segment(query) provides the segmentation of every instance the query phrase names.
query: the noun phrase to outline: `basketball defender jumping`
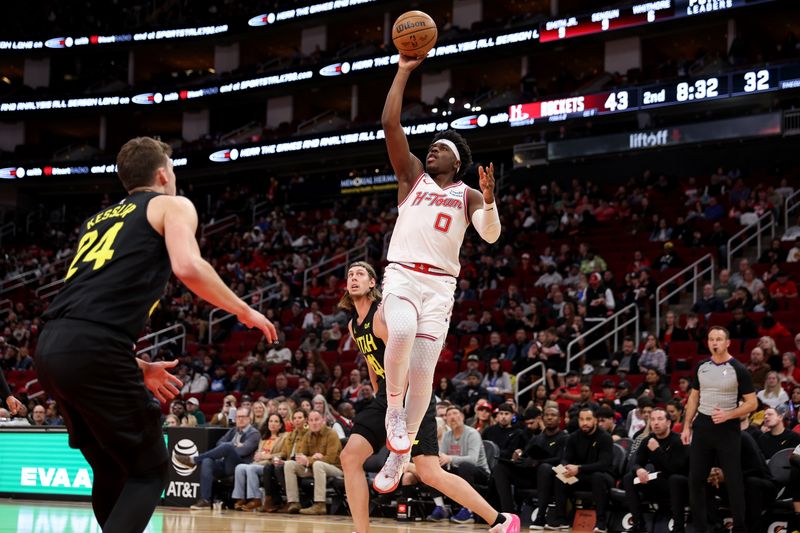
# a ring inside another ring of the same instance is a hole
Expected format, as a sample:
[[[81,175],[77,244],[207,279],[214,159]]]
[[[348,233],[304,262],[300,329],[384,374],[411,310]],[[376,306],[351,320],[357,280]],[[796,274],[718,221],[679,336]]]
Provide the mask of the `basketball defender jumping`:
[[[37,345],[36,368],[44,389],[58,402],[69,433],[69,446],[79,449],[93,469],[92,507],[98,523],[105,533],[140,533],[146,528],[166,483],[168,456],[161,427],[158,400],[165,401],[179,394],[180,380],[166,371],[178,361],[149,363],[135,357],[133,346],[149,315],[157,306],[172,272],[193,292],[205,300],[232,313],[246,326],[260,329],[271,343],[277,335],[271,322],[241,300],[224,284],[211,265],[202,259],[195,235],[199,218],[190,200],[177,196],[170,146],[151,138],[141,137],[128,141],[119,152],[117,163],[119,177],[129,196],[89,218],[82,225],[77,251],[67,271],[64,287],[45,313],[46,324]]]
[[[388,329],[382,313],[379,309],[380,293],[377,288],[377,277],[372,266],[364,262],[356,262],[350,266],[347,275],[347,291],[339,305],[353,314],[348,329],[367,360],[371,382],[376,394],[373,402],[356,416],[351,435],[341,455],[348,501],[356,533],[369,533],[369,494],[363,467],[368,457],[381,449],[386,438],[383,422],[387,405],[384,355]],[[412,455],[416,471],[422,482],[477,513],[491,526],[490,533],[517,533],[521,530],[519,516],[495,511],[466,480],[442,469],[439,462],[435,406],[430,402],[424,414],[417,439],[410,453],[391,455],[388,465],[375,479],[374,486],[379,493],[393,492],[399,484],[405,466]]]
[[[391,238],[383,287],[384,296],[383,311],[388,329],[386,352],[386,377],[388,406],[386,418],[387,446],[393,453],[404,454],[410,450],[430,401],[434,371],[448,328],[456,282],[460,269],[459,254],[465,231],[471,222],[485,242],[492,243],[499,238],[501,226],[493,192],[495,184],[493,164],[487,169],[478,166],[481,193],[454,179],[462,177],[472,161],[469,147],[459,134],[449,130],[437,134],[429,147],[424,166],[409,150],[408,142],[400,121],[403,93],[410,74],[423,61],[400,54],[397,72],[385,103],[382,118],[388,153],[398,181],[398,218]],[[407,385],[408,391],[405,409],[402,403]]]

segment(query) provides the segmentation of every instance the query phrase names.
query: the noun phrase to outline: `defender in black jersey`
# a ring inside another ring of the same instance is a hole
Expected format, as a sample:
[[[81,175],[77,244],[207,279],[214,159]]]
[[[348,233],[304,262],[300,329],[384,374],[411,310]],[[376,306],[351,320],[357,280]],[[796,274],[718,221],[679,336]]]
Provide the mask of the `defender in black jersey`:
[[[40,381],[49,394],[57,400],[69,432],[71,447],[79,448],[94,471],[92,503],[96,519],[105,532],[143,532],[165,486],[168,461],[161,428],[158,400],[166,401],[178,394],[181,381],[166,371],[178,362],[148,362],[135,358],[133,347],[148,317],[155,308],[172,272],[200,297],[235,314],[244,325],[261,329],[269,341],[276,339],[273,325],[229,290],[208,263],[201,258],[195,236],[198,215],[190,201],[177,196],[169,146],[150,138],[136,138],[123,145],[117,158],[118,174],[129,195],[121,202],[94,215],[82,224],[76,253],[66,273],[64,286],[44,315],[46,323],[37,347],[36,367]]]
[[[347,276],[347,292],[339,303],[340,307],[351,312],[350,332],[367,361],[370,378],[376,395],[372,403],[356,416],[350,437],[340,457],[344,473],[348,503],[357,533],[367,533],[369,529],[369,492],[363,468],[364,462],[383,447],[386,441],[386,432],[384,423],[387,406],[385,374],[383,363],[387,328],[379,306],[380,292],[377,287],[377,277],[372,265],[357,261],[350,266]],[[492,526],[490,533],[520,533],[520,520],[516,515],[497,512],[462,478],[442,469],[439,462],[437,426],[435,419],[435,405],[433,399],[420,425],[420,430],[409,454],[399,455],[391,453],[384,467],[375,479],[374,487],[379,492],[390,493],[397,488],[408,461],[413,458],[416,474],[422,482],[477,513]]]

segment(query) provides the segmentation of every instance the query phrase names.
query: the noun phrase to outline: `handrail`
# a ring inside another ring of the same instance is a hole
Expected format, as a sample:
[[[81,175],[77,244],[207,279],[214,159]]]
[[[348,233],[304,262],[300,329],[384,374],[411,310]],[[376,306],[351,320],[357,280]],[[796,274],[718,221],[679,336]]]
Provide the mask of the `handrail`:
[[[251,211],[252,217],[252,224],[254,225],[258,222],[258,217],[263,213],[267,212],[270,203],[266,201],[262,201],[254,204]]]
[[[64,279],[57,279],[47,284],[43,285],[35,290],[35,294],[38,299],[46,300],[58,293],[64,283]]]
[[[201,238],[204,238],[226,230],[236,225],[238,218],[238,214],[232,214],[213,222],[202,225],[200,233]]]
[[[151,345],[136,350],[137,356],[147,352],[151,352],[151,357],[157,353],[158,348],[172,343],[179,340],[181,344],[181,353],[185,352],[186,346],[186,331],[183,324],[178,323],[155,332],[140,337],[137,341],[137,345],[143,342],[155,338],[155,342]],[[166,337],[162,336],[173,330],[177,333],[171,334]]]
[[[758,219],[755,223],[744,228],[731,237],[728,241],[727,246],[727,268],[730,269],[732,264],[732,260],[734,253],[743,248],[753,239],[757,239],[757,255],[760,255],[762,251],[762,234],[766,229],[771,229],[771,237],[775,237],[775,227],[776,225],[772,211],[768,211]],[[735,246],[733,244],[736,239],[742,237],[754,228],[757,231],[743,240]]]
[[[2,242],[2,238],[10,234],[13,236],[16,236],[16,224],[12,221],[0,226],[0,242]]]
[[[42,274],[39,268],[32,269],[22,272],[0,282],[0,294],[4,294],[34,282],[42,276]]]
[[[2,316],[9,313],[13,310],[13,302],[9,299],[2,299],[4,300],[0,300],[0,316]]]
[[[362,260],[366,261],[368,258],[368,247],[366,243],[352,248],[344,252],[341,252],[327,259],[305,269],[303,279],[303,288],[307,287],[312,272],[317,269],[321,269],[325,265],[333,265],[319,271],[314,277],[323,276],[336,270],[341,267],[342,263],[349,265],[354,261]],[[339,260],[344,256],[344,261]]]
[[[800,188],[786,198],[784,204],[784,232],[787,231],[790,226],[789,218],[790,219],[789,213],[800,207]]]
[[[269,299],[263,296],[280,288],[281,283],[274,283],[253,291],[242,297],[242,300],[251,307],[260,311],[263,311],[263,304]],[[217,307],[209,311],[208,328],[208,343],[212,345],[214,334],[214,327],[219,324],[235,315],[228,312],[221,308]],[[214,316],[223,313],[225,313],[221,316]]]
[[[616,334],[621,330],[631,324],[635,324],[635,338],[639,339],[639,309],[637,303],[631,303],[595,326],[584,332],[570,342],[567,347],[567,353],[566,370],[570,371],[572,362],[609,337],[614,335],[614,351],[619,350],[619,340]],[[613,328],[591,344],[584,347],[574,355],[572,353],[573,346],[582,341],[596,331],[606,326],[613,322]],[[620,323],[620,319],[625,315],[630,313],[633,309],[633,316]]]
[[[710,253],[705,255],[660,284],[656,289],[655,294],[655,331],[658,332],[661,327],[660,317],[661,309],[661,305],[677,294],[691,283],[693,286],[693,302],[698,301],[698,282],[709,272],[712,286],[715,281],[715,263],[714,256]],[[662,298],[661,293],[662,289],[668,288],[673,283],[689,271],[692,271],[692,277],[679,286],[675,288],[668,294]],[[701,264],[708,261],[709,265],[700,270]]]
[[[537,361],[530,366],[524,369],[516,375],[515,388],[515,403],[518,407],[518,409],[523,409],[519,405],[519,400],[520,396],[530,390],[535,389],[538,385],[546,380],[546,367],[541,361]],[[542,375],[540,378],[532,382],[521,390],[519,389],[520,379],[523,375],[533,372],[537,368],[541,367]]]

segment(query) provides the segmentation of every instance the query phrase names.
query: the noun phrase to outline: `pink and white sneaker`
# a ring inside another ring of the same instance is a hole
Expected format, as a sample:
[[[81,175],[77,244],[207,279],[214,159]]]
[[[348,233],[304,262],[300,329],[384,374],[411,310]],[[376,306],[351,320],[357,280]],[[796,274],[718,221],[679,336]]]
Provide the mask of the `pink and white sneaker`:
[[[373,488],[379,493],[384,494],[393,492],[397,488],[401,481],[405,466],[410,460],[410,453],[402,454],[397,454],[391,451],[386,462],[373,481]]]
[[[520,533],[521,525],[520,518],[516,514],[502,513],[505,518],[505,522],[492,527],[489,531],[489,533]]]
[[[400,455],[409,453],[411,449],[412,444],[407,431],[406,420],[406,410],[402,408],[388,407],[385,423],[387,436],[386,445],[390,451]]]

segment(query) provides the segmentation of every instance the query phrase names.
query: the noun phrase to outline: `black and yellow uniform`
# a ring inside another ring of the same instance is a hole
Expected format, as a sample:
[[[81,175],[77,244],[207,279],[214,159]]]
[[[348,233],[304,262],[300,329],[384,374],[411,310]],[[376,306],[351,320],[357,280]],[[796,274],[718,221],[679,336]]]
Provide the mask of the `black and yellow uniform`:
[[[386,440],[385,419],[387,407],[387,397],[384,364],[385,343],[374,334],[373,323],[375,314],[380,302],[374,301],[363,321],[359,323],[357,313],[353,313],[351,324],[354,338],[359,349],[364,355],[369,366],[377,377],[378,385],[378,391],[373,401],[364,409],[356,415],[351,434],[358,434],[364,437],[371,445],[376,453],[385,445]],[[437,425],[435,418],[435,401],[432,395],[430,406],[423,419],[418,434],[411,451],[412,457],[420,455],[438,455]]]
[[[165,479],[168,458],[160,423],[160,407],[144,385],[143,375],[135,360],[134,343],[163,292],[171,272],[170,260],[163,237],[156,232],[147,220],[147,204],[159,193],[137,192],[86,220],[82,225],[78,247],[65,277],[65,285],[44,315],[46,322],[37,347],[36,368],[43,387],[58,403],[70,435],[70,446],[81,450],[94,471],[93,505],[101,526],[117,499],[128,496],[128,479]]]

